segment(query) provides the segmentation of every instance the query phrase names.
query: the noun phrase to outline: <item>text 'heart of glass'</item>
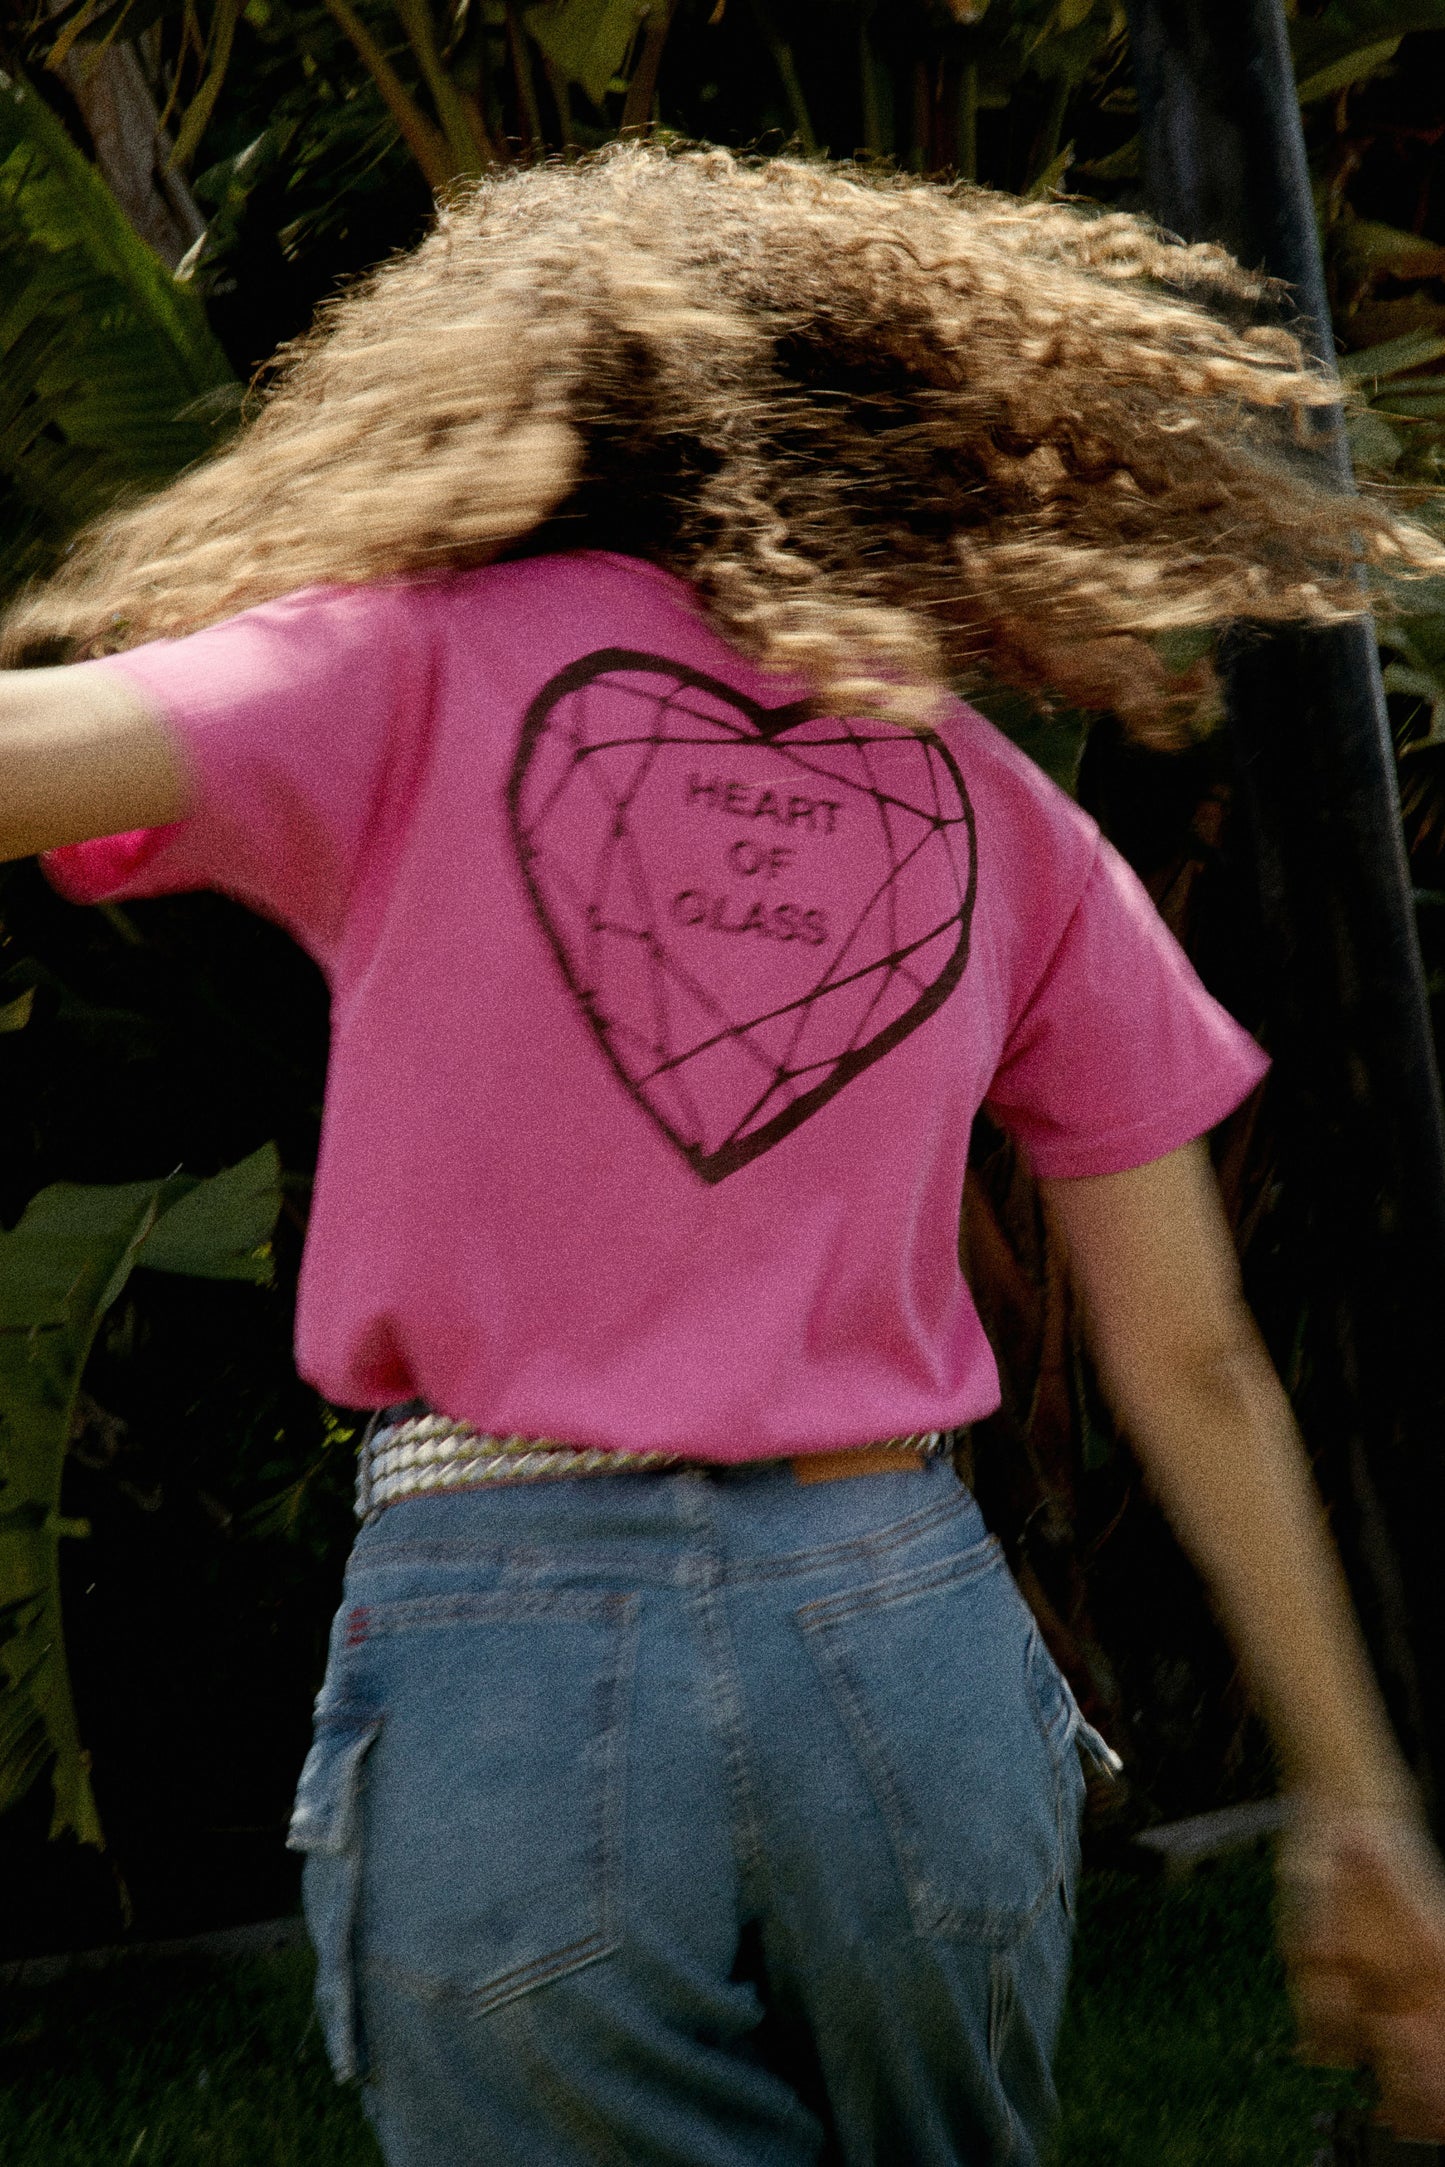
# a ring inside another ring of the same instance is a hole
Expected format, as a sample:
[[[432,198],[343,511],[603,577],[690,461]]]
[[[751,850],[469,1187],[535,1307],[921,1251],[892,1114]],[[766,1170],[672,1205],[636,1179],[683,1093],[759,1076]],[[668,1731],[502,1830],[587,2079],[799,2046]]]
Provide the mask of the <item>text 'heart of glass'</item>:
[[[805,703],[766,709],[724,684],[651,654],[604,649],[554,677],[528,710],[509,790],[513,837],[534,906],[580,1007],[625,1086],[703,1178],[716,1182],[782,1139],[937,1010],[964,973],[976,880],[973,814],[956,760],[934,735],[818,717]]]

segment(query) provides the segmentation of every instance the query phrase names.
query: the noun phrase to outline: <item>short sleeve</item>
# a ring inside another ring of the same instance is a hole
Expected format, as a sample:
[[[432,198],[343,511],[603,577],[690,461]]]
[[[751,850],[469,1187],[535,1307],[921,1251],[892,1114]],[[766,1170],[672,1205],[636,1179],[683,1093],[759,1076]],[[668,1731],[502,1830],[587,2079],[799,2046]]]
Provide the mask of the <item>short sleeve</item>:
[[[41,861],[53,884],[72,900],[91,903],[211,887],[234,896],[283,924],[324,964],[335,945],[383,796],[425,721],[425,655],[414,608],[404,587],[380,586],[310,591],[265,605],[187,637],[155,643],[75,668],[119,673],[140,691],[178,739],[196,803],[194,813],[172,826],[67,846]]]
[[[1267,1058],[1251,1038],[1205,990],[1138,879],[1110,844],[1100,839],[1083,891],[1056,947],[1013,1028],[986,1099],[989,1113],[1026,1148],[1036,1173],[1047,1179],[1115,1173],[1156,1159],[1207,1132],[1243,1101],[1268,1069]]]

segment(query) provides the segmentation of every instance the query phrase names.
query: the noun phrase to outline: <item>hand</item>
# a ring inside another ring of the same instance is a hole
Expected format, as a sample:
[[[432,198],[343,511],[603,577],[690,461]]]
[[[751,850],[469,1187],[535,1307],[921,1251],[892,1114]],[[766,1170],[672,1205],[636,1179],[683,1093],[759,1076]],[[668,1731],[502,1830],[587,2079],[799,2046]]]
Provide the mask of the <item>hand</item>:
[[[1445,1868],[1416,1819],[1403,1811],[1345,1811],[1301,1799],[1281,1852],[1282,1938],[1305,2053],[1309,2058],[1348,2065],[1367,2061],[1380,2088],[1379,2117],[1404,2138],[1445,2142]]]

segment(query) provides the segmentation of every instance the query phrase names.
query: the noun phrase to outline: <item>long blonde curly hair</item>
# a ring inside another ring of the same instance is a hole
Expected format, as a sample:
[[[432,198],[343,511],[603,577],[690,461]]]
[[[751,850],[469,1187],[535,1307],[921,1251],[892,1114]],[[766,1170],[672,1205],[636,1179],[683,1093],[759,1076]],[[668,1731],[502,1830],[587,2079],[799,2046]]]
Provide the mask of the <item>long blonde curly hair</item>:
[[[1360,613],[1368,590],[1399,575],[1445,573],[1445,548],[1383,504],[1329,486],[1301,450],[1339,389],[1279,324],[1249,321],[1266,289],[1216,248],[1180,245],[1139,220],[806,162],[629,144],[580,162],[511,172],[458,191],[423,244],[341,298],[282,360],[253,417],[228,447],[149,501],[113,513],[84,534],[56,578],[11,611],[0,661],[100,652],[187,631],[298,587],[426,574],[547,549],[606,546],[649,558],[690,580],[719,631],[762,664],[802,675],[833,710],[922,722],[946,681],[967,690],[989,680],[1117,711],[1137,733],[1169,738],[1210,704],[1211,667],[1167,668],[1159,637],[1240,620],[1327,622]]]

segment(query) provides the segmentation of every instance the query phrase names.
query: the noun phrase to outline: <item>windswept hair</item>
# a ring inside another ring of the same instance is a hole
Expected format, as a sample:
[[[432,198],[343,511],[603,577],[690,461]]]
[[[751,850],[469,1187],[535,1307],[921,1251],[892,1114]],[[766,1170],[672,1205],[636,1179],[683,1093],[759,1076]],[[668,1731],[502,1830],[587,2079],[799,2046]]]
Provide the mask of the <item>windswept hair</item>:
[[[719,631],[762,664],[803,675],[832,710],[924,722],[942,685],[1006,684],[1117,712],[1137,733],[1167,740],[1210,703],[1210,665],[1167,669],[1159,637],[1240,620],[1327,622],[1359,614],[1371,589],[1403,575],[1445,572],[1445,548],[1385,506],[1333,486],[1302,450],[1339,389],[1278,324],[1250,321],[1267,289],[1217,249],[1172,241],[1142,221],[813,163],[627,144],[580,162],[505,173],[456,192],[427,241],[340,298],[284,357],[254,416],[228,447],[149,501],[109,515],[84,534],[57,577],[11,612],[0,660],[101,652],[188,631],[299,587],[421,575],[554,548],[611,547],[649,558],[690,580]]]

